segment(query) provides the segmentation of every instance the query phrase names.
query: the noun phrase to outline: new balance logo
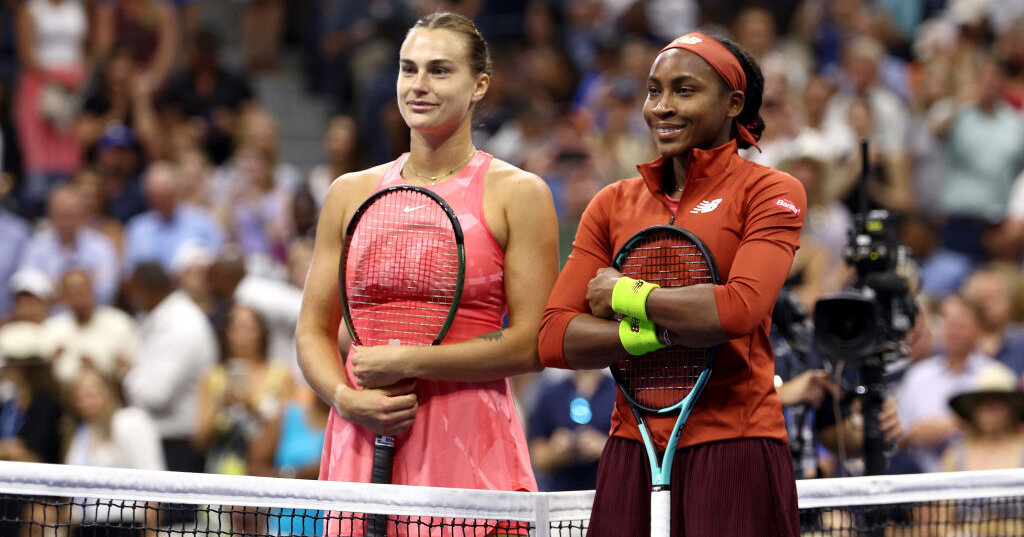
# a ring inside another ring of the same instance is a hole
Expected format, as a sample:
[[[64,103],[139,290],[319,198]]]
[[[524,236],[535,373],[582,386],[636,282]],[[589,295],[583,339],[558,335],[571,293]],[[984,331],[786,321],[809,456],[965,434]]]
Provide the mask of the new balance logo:
[[[640,331],[640,320],[636,318],[632,318],[630,324],[630,331],[634,333],[639,333]]]
[[[722,201],[722,198],[718,198],[710,201],[706,200],[702,201],[689,212],[692,214],[699,214],[708,213],[713,211],[719,206]]]
[[[643,281],[637,280],[633,285],[631,291],[634,294],[638,293],[641,288],[643,284]]]
[[[677,42],[683,44],[694,45],[702,42],[702,39],[691,35],[687,35],[677,39]]]

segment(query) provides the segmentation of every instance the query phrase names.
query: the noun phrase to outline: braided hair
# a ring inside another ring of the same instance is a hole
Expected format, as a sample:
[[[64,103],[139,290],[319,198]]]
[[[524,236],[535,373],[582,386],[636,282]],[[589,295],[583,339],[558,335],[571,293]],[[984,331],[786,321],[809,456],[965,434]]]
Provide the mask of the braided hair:
[[[744,106],[740,113],[734,120],[739,124],[743,125],[758,140],[765,128],[765,121],[759,114],[763,99],[764,85],[764,77],[760,68],[755,59],[738,44],[726,38],[719,37],[715,38],[734,55],[743,69],[746,79],[746,85]],[[742,149],[752,146],[747,141],[737,139],[738,147]],[[736,139],[736,129],[734,124],[731,137]]]

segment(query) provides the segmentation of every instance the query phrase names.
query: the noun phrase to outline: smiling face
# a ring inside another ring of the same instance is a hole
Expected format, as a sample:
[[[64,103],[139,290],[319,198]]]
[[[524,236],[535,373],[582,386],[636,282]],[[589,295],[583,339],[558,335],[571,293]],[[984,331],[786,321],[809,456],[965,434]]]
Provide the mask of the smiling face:
[[[473,72],[469,59],[469,47],[465,38],[458,33],[444,29],[414,28],[407,36],[400,50],[400,69],[397,85],[397,94],[399,110],[406,123],[412,130],[423,133],[451,132],[470,118],[473,105],[485,96],[490,79],[487,74]]]
[[[701,57],[689,51],[680,49],[670,49],[660,54],[653,63],[648,80],[647,97],[643,107],[643,116],[653,134],[659,152],[667,157],[680,157],[693,148],[710,148],[719,146],[729,141],[733,119],[742,111],[744,100],[743,93],[739,91],[729,91],[715,70]]]

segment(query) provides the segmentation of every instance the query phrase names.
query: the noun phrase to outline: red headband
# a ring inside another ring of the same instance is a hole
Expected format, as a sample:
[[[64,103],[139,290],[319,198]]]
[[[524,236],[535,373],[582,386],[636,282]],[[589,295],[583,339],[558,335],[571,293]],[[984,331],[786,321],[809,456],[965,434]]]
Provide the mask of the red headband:
[[[690,51],[704,59],[716,71],[731,90],[746,91],[746,77],[742,67],[734,54],[717,40],[698,32],[693,32],[677,38],[660,50],[659,54],[671,49],[677,48]],[[737,133],[739,138],[760,149],[757,143],[758,137],[751,133],[747,126],[737,122]]]

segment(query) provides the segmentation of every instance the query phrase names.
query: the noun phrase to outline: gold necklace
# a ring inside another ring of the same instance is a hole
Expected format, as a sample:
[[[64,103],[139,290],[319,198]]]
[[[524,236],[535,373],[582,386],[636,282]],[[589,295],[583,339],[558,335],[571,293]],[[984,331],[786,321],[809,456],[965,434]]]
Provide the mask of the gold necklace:
[[[414,175],[432,185],[441,180],[451,175],[465,167],[476,154],[476,149],[474,146],[467,158],[458,165],[444,173],[433,176],[429,176],[422,174],[416,170],[411,163],[411,158],[406,160],[405,164]]]

